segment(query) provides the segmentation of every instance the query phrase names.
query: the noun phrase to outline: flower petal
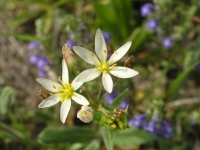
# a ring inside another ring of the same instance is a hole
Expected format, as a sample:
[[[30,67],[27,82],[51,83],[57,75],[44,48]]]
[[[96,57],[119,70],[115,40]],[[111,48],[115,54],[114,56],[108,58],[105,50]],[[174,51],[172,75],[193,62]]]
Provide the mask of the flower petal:
[[[87,49],[82,47],[74,46],[73,49],[76,54],[85,61],[90,64],[95,65],[98,63],[100,63],[98,59],[95,54],[90,51]]]
[[[36,80],[46,89],[52,92],[59,92],[58,87],[62,87],[63,86],[58,83],[54,81],[42,78],[37,78]]]
[[[62,61],[62,81],[65,83],[69,83],[69,78],[67,65],[64,59]]]
[[[104,61],[106,61],[107,57],[107,48],[105,40],[103,35],[100,29],[97,29],[97,30],[95,38],[95,51],[97,55],[101,62]]]
[[[90,69],[88,69],[80,73],[77,78],[77,82],[87,82],[92,80],[98,77],[101,73],[98,69],[94,68]]]
[[[122,46],[116,50],[117,51],[113,53],[108,61],[109,64],[111,65],[119,60],[126,54],[130,47],[132,42],[128,42]]]
[[[140,74],[138,72],[132,69],[124,67],[113,67],[111,71],[109,73],[117,77],[122,78],[130,78],[137,75],[138,74]]]
[[[89,105],[89,103],[87,99],[83,96],[77,93],[75,93],[73,97],[72,95],[72,99],[77,103],[81,105]]]
[[[58,96],[51,96],[47,98],[41,102],[38,106],[40,108],[44,108],[49,107],[56,104],[60,101],[60,97]]]
[[[79,74],[72,82],[71,84],[75,91],[76,90],[83,84],[83,82],[78,82],[77,79],[79,78]]]
[[[65,121],[69,112],[71,105],[71,101],[69,98],[68,100],[64,100],[61,105],[60,114],[60,118],[62,123],[65,123]]]
[[[105,90],[109,93],[111,93],[113,89],[113,82],[111,76],[107,73],[103,73],[102,78],[103,86]]]

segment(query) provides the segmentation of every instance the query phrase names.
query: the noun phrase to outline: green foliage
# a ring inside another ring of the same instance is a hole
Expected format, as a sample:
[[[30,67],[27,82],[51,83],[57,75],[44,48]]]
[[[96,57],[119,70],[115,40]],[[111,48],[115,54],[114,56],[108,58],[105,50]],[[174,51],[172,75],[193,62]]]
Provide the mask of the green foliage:
[[[78,127],[75,126],[71,127],[49,127],[43,130],[38,136],[38,141],[42,143],[48,143],[46,144],[57,143],[75,143],[79,142],[83,143],[91,140],[98,137],[97,136],[96,133],[88,129],[82,127]]]
[[[110,131],[107,127],[103,126],[105,127],[101,127],[100,129],[103,140],[107,150],[113,150],[113,138]]]
[[[10,87],[6,87],[2,89],[0,96],[0,119],[4,119],[3,118],[7,112],[10,107],[9,106],[11,99],[14,93],[14,88]]]

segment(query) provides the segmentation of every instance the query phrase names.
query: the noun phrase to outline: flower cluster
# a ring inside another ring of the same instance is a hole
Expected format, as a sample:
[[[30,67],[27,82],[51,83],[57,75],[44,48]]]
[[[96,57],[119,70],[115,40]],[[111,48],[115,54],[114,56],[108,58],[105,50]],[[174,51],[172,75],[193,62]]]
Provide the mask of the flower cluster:
[[[117,66],[116,62],[123,57],[130,47],[132,42],[128,42],[115,51],[112,55],[108,61],[107,58],[107,52],[106,41],[100,29],[98,29],[96,33],[95,40],[95,50],[96,54],[82,47],[74,46],[73,49],[78,56],[88,63],[94,65],[95,67],[91,69],[88,69],[82,72],[73,80],[71,84],[69,83],[68,70],[68,66],[69,64],[67,59],[73,54],[66,51],[71,48],[64,44],[63,50],[63,54],[64,58],[62,62],[62,77],[59,77],[58,80],[60,83],[55,82],[47,79],[39,78],[37,80],[44,88],[53,93],[48,94],[49,96],[44,98],[44,100],[39,104],[38,108],[44,108],[49,107],[61,101],[60,118],[64,124],[65,121],[71,106],[71,100],[72,100],[81,105],[83,105],[80,111],[78,111],[77,116],[79,119],[86,123],[90,122],[93,117],[93,111],[91,107],[87,106],[89,103],[87,99],[81,95],[75,92],[84,82],[90,81],[96,78],[102,74],[102,80],[104,89],[110,94],[113,90],[113,83],[111,75],[121,78],[130,78],[138,74],[138,72],[129,68],[125,67],[121,67]],[[126,112],[121,112],[124,113]]]
[[[33,65],[37,65],[36,66],[38,70],[38,76],[41,77],[45,77],[48,71],[50,63],[49,62],[45,57],[39,54],[37,53],[39,52],[32,54],[29,58],[29,63]],[[30,51],[35,49],[38,50],[40,46],[40,43],[38,42],[33,41],[29,43],[27,50]]]
[[[157,11],[157,9],[155,9],[155,5],[154,5],[151,3],[145,3],[141,8],[140,10],[141,14],[141,16],[145,17],[150,16],[155,16],[151,14],[155,11]],[[152,18],[148,19],[146,26],[148,30],[149,29],[150,31],[154,31],[158,28],[159,22],[159,16],[158,14],[157,17]],[[174,46],[173,39],[170,37],[166,37],[168,38],[163,38],[163,40],[162,44],[165,49],[169,49],[173,47]],[[157,13],[159,14],[159,12],[155,12]]]
[[[156,137],[161,137],[165,139],[170,139],[174,134],[174,132],[172,124],[164,120],[162,120],[158,117],[157,119],[153,119],[148,122],[145,120],[147,120],[147,116],[145,115],[137,115],[135,116],[129,120],[129,125],[132,126],[136,127],[137,128],[144,128],[145,130],[146,131],[152,134]]]

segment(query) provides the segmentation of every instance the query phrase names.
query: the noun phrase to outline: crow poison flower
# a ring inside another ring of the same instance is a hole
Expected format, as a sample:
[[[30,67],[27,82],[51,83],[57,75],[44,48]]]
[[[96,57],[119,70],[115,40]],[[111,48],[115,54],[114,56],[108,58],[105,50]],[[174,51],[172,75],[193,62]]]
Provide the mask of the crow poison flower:
[[[115,62],[116,62],[123,57],[130,47],[132,42],[128,42],[122,46],[112,54],[109,60],[107,62],[107,49],[105,40],[103,35],[100,29],[98,29],[96,33],[95,42],[95,49],[96,55],[92,52],[86,49],[86,48],[75,46],[73,48],[76,54],[88,63],[96,66],[94,67],[96,68],[89,69],[84,71],[79,74],[79,77],[77,77],[77,81],[82,82],[87,82],[92,80],[96,78],[102,74],[102,80],[104,89],[109,93],[111,93],[113,89],[113,82],[111,77],[110,74],[120,78],[129,78],[134,76],[138,74],[138,72],[133,70],[129,68],[116,66]]]
[[[62,62],[62,81],[60,76],[58,79],[61,83],[61,84],[58,83],[50,80],[41,78],[37,78],[37,80],[43,87],[51,92],[54,92],[54,94],[50,93],[51,95],[51,96],[45,99],[40,103],[38,107],[41,108],[49,107],[59,102],[59,100],[62,104],[61,105],[60,114],[60,118],[63,124],[65,121],[71,106],[71,99],[78,103],[82,105],[89,105],[89,103],[87,99],[81,95],[75,92],[82,84],[81,82],[77,82],[76,78],[73,80],[71,84],[69,82],[68,69],[66,64],[64,60]]]

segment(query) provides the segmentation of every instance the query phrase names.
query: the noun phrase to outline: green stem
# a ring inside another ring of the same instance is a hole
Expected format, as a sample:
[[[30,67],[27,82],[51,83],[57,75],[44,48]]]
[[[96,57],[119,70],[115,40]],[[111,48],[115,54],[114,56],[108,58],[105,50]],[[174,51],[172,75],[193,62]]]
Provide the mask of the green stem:
[[[101,94],[102,88],[102,83],[101,83],[99,91],[97,98],[97,102],[99,99]]]

